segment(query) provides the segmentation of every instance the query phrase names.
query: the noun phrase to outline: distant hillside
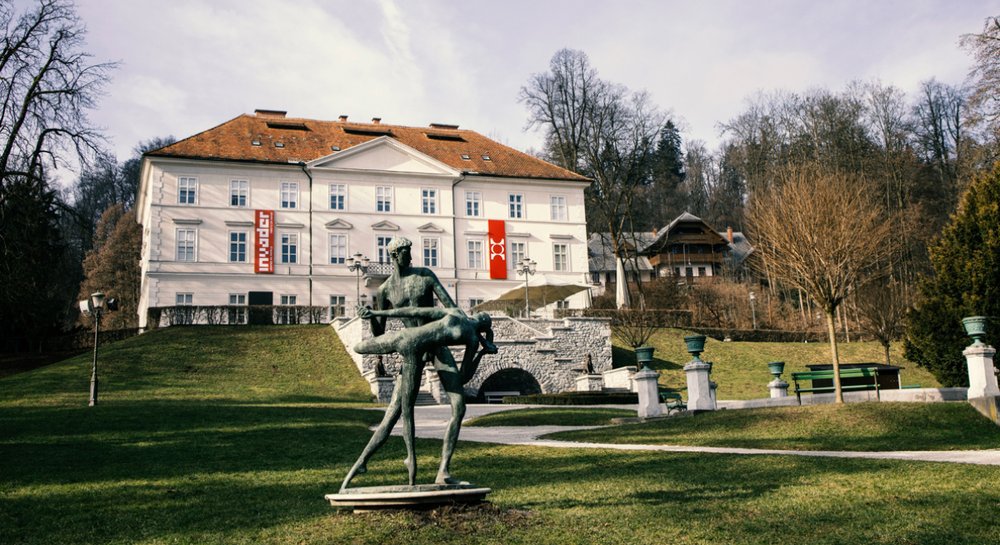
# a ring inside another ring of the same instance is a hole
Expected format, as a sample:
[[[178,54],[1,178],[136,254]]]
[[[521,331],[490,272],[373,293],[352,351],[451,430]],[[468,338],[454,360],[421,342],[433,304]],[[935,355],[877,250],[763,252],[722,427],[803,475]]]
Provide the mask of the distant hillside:
[[[100,400],[110,402],[127,399],[207,399],[265,403],[296,401],[339,402],[365,402],[370,400],[370,390],[352,362],[339,339],[328,326],[263,326],[255,327],[199,326],[164,328],[122,341],[101,346],[99,357]],[[67,404],[86,403],[89,392],[91,352],[37,370],[9,377],[0,382],[0,401],[15,404]]]

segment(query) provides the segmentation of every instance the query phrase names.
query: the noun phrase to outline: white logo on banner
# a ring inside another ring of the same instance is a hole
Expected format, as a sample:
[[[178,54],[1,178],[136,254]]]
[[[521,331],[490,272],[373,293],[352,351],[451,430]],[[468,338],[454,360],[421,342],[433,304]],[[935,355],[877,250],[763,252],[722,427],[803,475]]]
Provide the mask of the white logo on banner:
[[[491,262],[494,258],[498,257],[501,259],[505,259],[505,239],[501,239],[500,241],[496,241],[490,238],[490,258]]]

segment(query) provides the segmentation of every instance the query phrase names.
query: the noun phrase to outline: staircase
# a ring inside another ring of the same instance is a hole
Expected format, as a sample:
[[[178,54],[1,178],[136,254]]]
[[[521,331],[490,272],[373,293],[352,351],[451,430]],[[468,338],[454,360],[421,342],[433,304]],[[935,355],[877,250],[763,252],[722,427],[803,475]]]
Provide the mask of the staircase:
[[[419,390],[415,401],[415,405],[420,406],[433,405],[437,405],[437,402],[429,391]]]

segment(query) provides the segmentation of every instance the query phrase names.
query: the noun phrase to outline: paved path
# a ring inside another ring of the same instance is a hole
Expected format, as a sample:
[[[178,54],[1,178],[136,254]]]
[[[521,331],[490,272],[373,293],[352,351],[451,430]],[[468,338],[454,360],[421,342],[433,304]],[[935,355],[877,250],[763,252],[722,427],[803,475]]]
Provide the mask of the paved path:
[[[892,451],[870,452],[838,451],[805,451],[789,450],[657,445],[618,444],[562,441],[539,439],[540,436],[561,431],[591,429],[599,426],[544,426],[522,427],[466,427],[462,429],[460,439],[465,441],[558,448],[587,448],[632,451],[693,452],[723,454],[754,455],[775,455],[846,458],[910,460],[914,461],[960,463],[984,465],[1000,465],[1000,450],[944,451]],[[421,438],[442,439],[450,411],[447,406],[418,406],[416,410],[416,435]],[[494,412],[527,407],[508,405],[468,405],[466,419]],[[635,409],[634,406],[617,406],[621,408]],[[392,433],[398,434],[399,426]]]

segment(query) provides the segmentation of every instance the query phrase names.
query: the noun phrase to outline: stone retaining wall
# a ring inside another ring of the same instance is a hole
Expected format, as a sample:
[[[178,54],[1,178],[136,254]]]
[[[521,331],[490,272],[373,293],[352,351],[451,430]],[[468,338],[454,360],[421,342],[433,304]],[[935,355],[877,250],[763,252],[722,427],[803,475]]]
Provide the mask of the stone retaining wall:
[[[551,393],[576,390],[576,377],[582,374],[589,354],[595,372],[599,373],[611,369],[612,355],[610,335],[610,320],[601,318],[568,318],[561,320],[540,320],[520,321],[504,316],[493,316],[494,340],[500,350],[498,354],[484,356],[476,374],[466,386],[466,393],[471,396],[477,395],[480,387],[489,376],[504,369],[521,369],[535,377],[544,393]],[[351,348],[360,341],[372,337],[368,320],[338,319],[332,324],[362,375],[371,372],[377,367],[378,356],[355,354]],[[398,374],[401,360],[397,354],[383,356],[385,369],[391,375]],[[390,319],[387,324],[388,332],[403,328],[400,320]],[[463,347],[452,347],[456,361],[461,362]]]

